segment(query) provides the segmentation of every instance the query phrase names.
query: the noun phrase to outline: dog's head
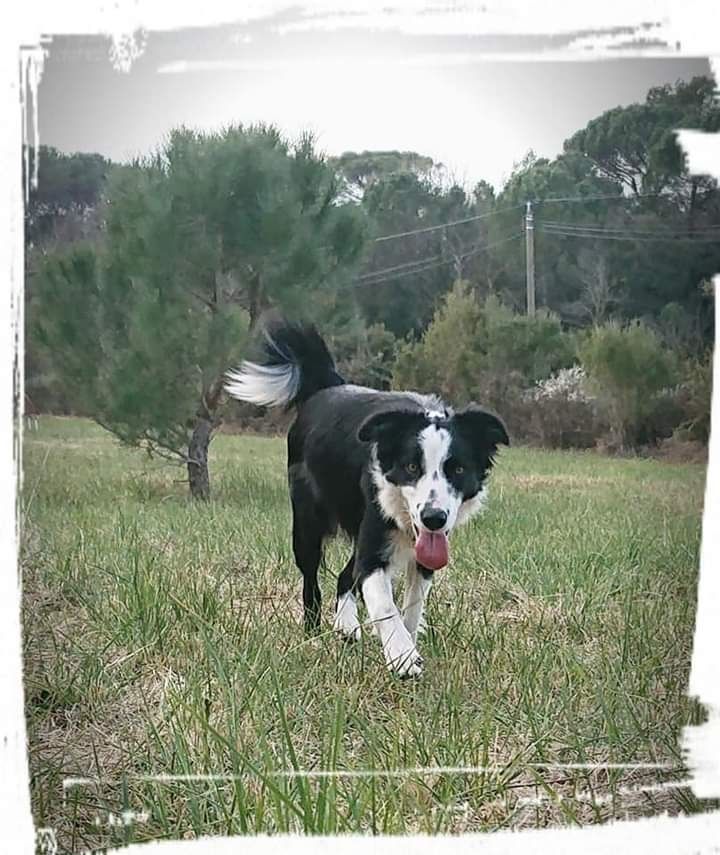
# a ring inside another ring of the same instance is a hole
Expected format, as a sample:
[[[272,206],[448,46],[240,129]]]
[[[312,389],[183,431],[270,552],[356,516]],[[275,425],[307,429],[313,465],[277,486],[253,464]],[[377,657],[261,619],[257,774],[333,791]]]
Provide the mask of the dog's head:
[[[447,565],[449,554],[447,537],[457,524],[463,522],[483,505],[485,482],[500,444],[509,445],[507,430],[499,417],[473,404],[455,414],[438,414],[407,410],[396,410],[377,413],[364,422],[357,435],[361,441],[373,443],[373,478],[378,491],[378,501],[384,514],[407,531],[411,525],[415,540],[415,549],[418,562],[432,571]]]

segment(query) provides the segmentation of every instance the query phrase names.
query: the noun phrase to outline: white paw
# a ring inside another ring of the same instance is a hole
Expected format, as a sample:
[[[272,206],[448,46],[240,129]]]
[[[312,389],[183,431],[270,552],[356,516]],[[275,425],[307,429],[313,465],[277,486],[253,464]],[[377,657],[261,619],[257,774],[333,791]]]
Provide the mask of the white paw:
[[[423,660],[409,635],[406,639],[390,639],[384,650],[386,660],[389,670],[401,677],[418,677],[423,671]]]
[[[359,641],[361,636],[361,628],[358,618],[356,601],[352,594],[345,594],[338,602],[336,613],[333,625],[333,629],[346,640],[353,641]]]

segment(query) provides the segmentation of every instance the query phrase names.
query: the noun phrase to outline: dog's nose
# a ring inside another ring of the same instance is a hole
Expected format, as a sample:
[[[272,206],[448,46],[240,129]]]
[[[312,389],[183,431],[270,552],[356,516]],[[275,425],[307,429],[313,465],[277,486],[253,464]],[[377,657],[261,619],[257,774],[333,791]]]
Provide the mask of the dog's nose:
[[[440,508],[426,507],[421,513],[420,518],[423,525],[432,532],[443,528],[447,521],[448,516],[446,512]]]

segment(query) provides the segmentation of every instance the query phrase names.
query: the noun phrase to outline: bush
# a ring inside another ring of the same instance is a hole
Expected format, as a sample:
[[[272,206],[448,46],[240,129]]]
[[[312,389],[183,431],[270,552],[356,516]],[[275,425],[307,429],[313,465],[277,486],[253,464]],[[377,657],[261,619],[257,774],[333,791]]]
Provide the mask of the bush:
[[[348,382],[378,389],[389,389],[390,387],[397,343],[393,334],[381,322],[367,327],[362,324],[355,324],[349,328],[328,336],[328,342],[336,361],[339,372]]]
[[[465,283],[459,280],[446,296],[420,341],[407,342],[400,346],[393,370],[392,378],[393,388],[409,388],[424,392],[438,392],[455,401],[472,399],[477,380],[477,366],[482,358],[479,332],[483,323],[483,315],[481,307]]]
[[[578,365],[568,369],[563,369],[545,380],[539,381],[524,397],[529,406],[528,422],[529,426],[528,437],[543,446],[555,448],[588,448],[594,446],[597,435],[602,429],[598,415],[596,398],[588,392],[586,372]]]
[[[673,355],[664,348],[658,335],[643,323],[636,321],[623,327],[613,322],[595,327],[579,348],[580,359],[587,373],[590,387],[604,411],[611,430],[611,443],[623,447],[636,447],[642,442],[655,441],[658,432],[652,428],[659,411],[663,413],[661,392],[669,399],[668,391],[677,378],[676,361]]]
[[[685,380],[682,386],[684,393],[683,406],[685,418],[678,432],[681,438],[699,441],[704,443],[708,443],[710,432],[712,392],[712,353],[708,352],[703,360],[694,360],[688,363],[685,370]]]
[[[441,306],[420,341],[405,344],[400,349],[393,374],[393,386],[438,392],[457,404],[478,399],[505,414],[519,401],[524,390],[554,371],[572,364],[575,346],[572,337],[562,330],[559,319],[552,313],[542,310],[533,317],[517,314],[493,296],[482,302],[478,301],[465,282],[458,281]]]

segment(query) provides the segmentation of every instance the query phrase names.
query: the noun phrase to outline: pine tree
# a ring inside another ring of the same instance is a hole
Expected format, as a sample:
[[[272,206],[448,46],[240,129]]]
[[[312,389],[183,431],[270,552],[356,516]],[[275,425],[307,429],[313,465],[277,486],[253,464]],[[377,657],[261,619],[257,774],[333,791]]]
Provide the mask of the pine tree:
[[[208,445],[221,420],[223,374],[242,353],[244,343],[264,310],[277,306],[297,316],[309,313],[313,294],[337,285],[349,273],[364,247],[365,225],[357,206],[339,204],[337,177],[307,135],[291,146],[273,126],[235,127],[218,134],[200,134],[183,128],[172,133],[166,145],[150,157],[114,171],[108,184],[104,234],[100,247],[77,245],[49,256],[39,274],[33,312],[33,336],[53,357],[78,410],[91,416],[126,443],[186,464],[192,496],[209,497]]]

